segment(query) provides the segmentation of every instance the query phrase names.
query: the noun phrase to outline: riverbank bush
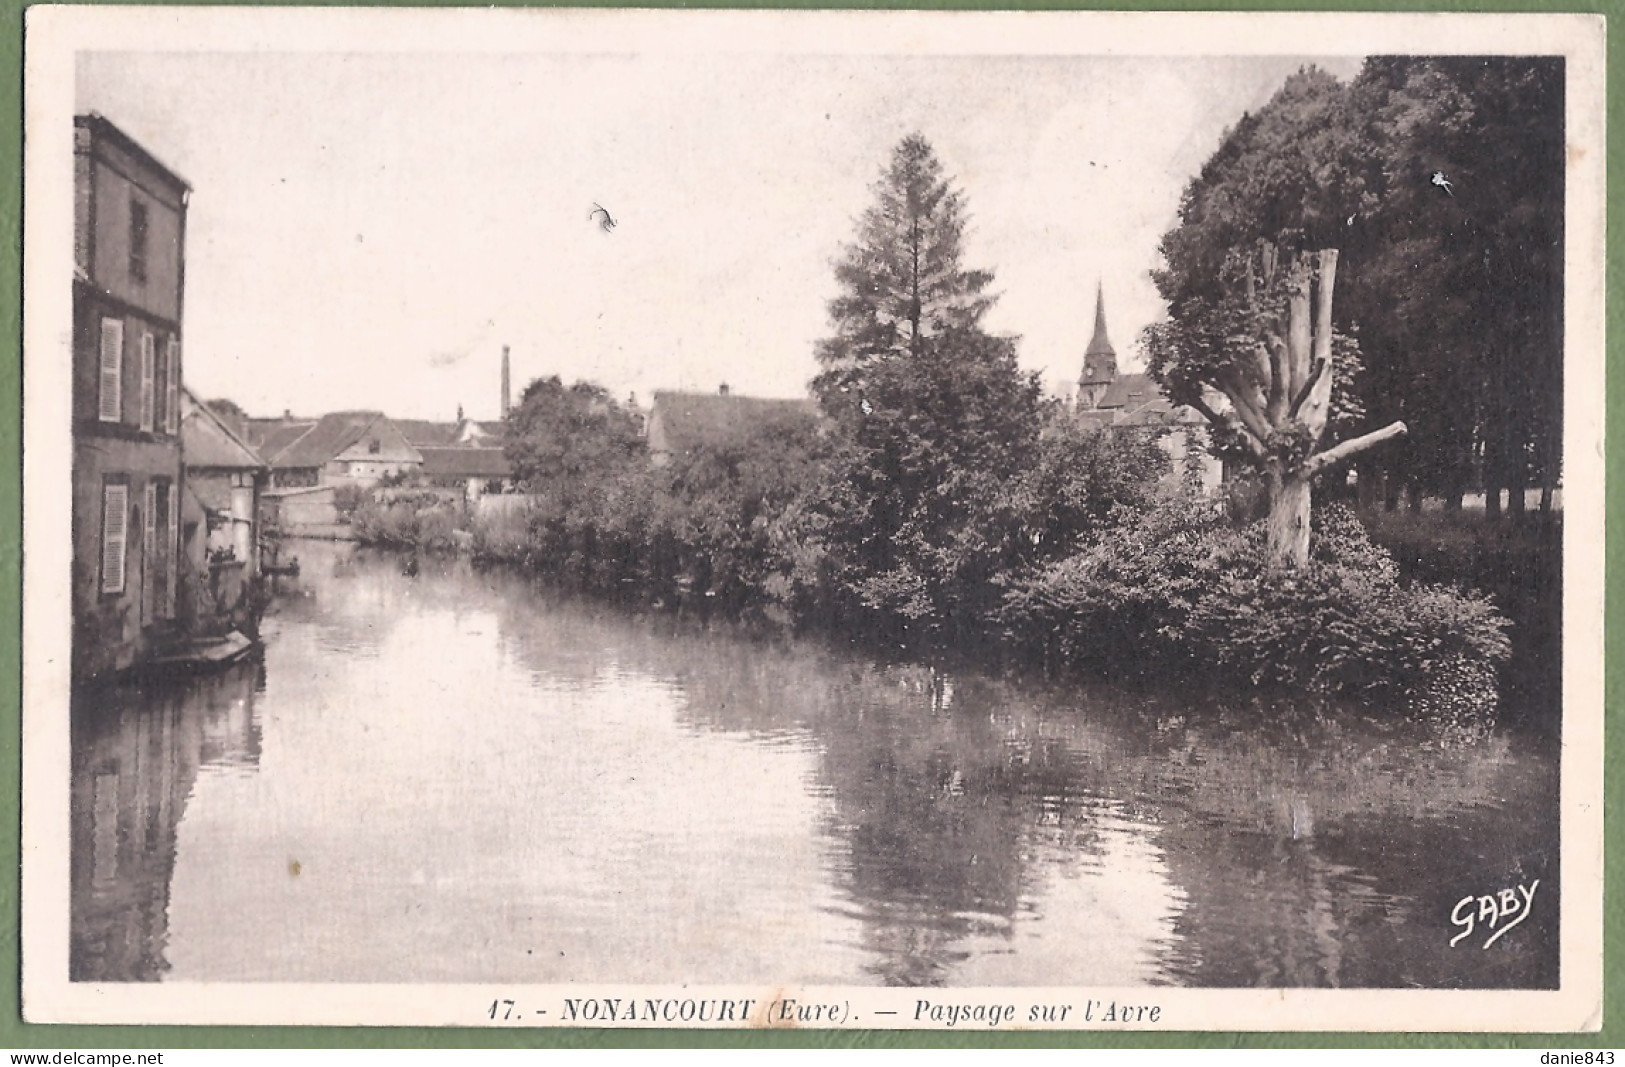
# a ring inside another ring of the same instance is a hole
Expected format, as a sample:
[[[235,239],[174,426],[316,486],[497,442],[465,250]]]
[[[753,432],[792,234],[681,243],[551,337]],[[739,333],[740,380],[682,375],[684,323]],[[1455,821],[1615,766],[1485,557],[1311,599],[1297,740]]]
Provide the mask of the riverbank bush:
[[[1226,508],[1172,479],[1157,445],[1065,431],[1047,435],[1032,469],[998,488],[1006,550],[957,594],[963,610],[928,640],[895,624],[896,616],[859,600],[884,582],[890,608],[911,595],[926,599],[922,582],[911,593],[899,572],[866,573],[843,540],[851,534],[830,513],[842,503],[840,446],[810,422],[743,431],[737,440],[692,449],[663,466],[623,464],[561,494],[535,492],[526,507],[467,518],[470,534],[457,533],[462,512],[435,492],[404,490],[358,507],[353,526],[363,542],[433,551],[454,548],[461,536],[481,559],[508,562],[573,589],[660,606],[696,606],[738,616],[759,615],[840,634],[853,642],[897,652],[938,655],[971,649],[1063,673],[1077,671],[1157,682],[1363,696],[1455,716],[1494,705],[1498,670],[1508,657],[1507,621],[1488,600],[1446,583],[1410,579],[1345,506],[1319,508],[1310,567],[1281,572],[1266,567],[1261,523],[1237,523]]]
[[[1002,610],[1012,640],[1053,666],[1108,674],[1148,674],[1331,694],[1399,697],[1421,702],[1494,704],[1495,670],[1508,656],[1507,622],[1489,601],[1450,586],[1424,583],[1403,584],[1391,555],[1371,541],[1353,514],[1337,505],[1320,509],[1310,566],[1281,572],[1262,565],[1263,525],[1232,526],[1220,513],[1173,494],[1148,511],[1129,515],[1101,541],[1012,585]]]
[[[370,499],[371,493],[363,486],[346,484],[337,486],[334,490],[334,508],[339,522],[351,522],[357,510]]]
[[[475,515],[470,519],[471,547],[472,555],[479,560],[524,564],[530,541],[530,506],[527,501],[524,506],[515,507],[492,513]]]
[[[405,490],[396,492],[386,500],[371,498],[358,505],[350,516],[352,535],[361,543],[436,552],[453,550],[458,542],[455,534],[460,528],[461,515],[457,504],[443,493]]]
[[[1482,511],[1390,511],[1374,508],[1359,512],[1374,541],[1391,552],[1404,581],[1452,584],[1477,589],[1490,596],[1511,622],[1512,653],[1501,672],[1501,688],[1510,705],[1531,716],[1533,724],[1554,728],[1561,719],[1556,713],[1563,661],[1562,624],[1563,519],[1561,512],[1545,515],[1527,514],[1520,520],[1488,518]]]

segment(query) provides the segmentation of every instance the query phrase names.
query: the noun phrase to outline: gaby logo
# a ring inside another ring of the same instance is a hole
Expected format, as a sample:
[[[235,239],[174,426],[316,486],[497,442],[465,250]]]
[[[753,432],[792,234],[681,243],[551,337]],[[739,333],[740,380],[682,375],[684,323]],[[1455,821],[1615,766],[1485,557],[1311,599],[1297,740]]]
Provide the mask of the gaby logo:
[[[1525,920],[1530,913],[1536,890],[1540,883],[1538,879],[1525,886],[1521,884],[1492,894],[1464,897],[1456,903],[1451,913],[1451,924],[1464,928],[1449,941],[1450,948],[1471,935],[1482,922],[1492,931],[1482,947],[1487,949],[1502,936]]]

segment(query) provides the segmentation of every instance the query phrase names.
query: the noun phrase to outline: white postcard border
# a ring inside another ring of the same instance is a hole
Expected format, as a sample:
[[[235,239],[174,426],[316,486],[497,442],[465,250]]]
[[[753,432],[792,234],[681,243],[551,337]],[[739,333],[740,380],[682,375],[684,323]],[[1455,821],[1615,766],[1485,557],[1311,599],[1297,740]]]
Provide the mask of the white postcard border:
[[[918,1019],[919,1005],[1013,1005],[1021,1016],[997,1027],[967,1019],[952,1028],[976,1031],[1037,1028],[1024,1016],[1033,1004],[1073,1005],[1060,1029],[1427,1031],[1560,1031],[1596,1029],[1601,1023],[1602,937],[1604,322],[1604,29],[1601,17],[1572,15],[1023,13],[143,8],[37,7],[27,10],[26,75],[24,405],[23,1016],[34,1022],[354,1025],[718,1025],[693,1019],[568,1019],[568,998],[752,1001],[755,1009],[734,1026],[834,1025],[861,1028],[944,1028],[941,1019]],[[1561,54],[1567,57],[1564,668],[1561,985],[1558,991],[1087,989],[913,989],[488,985],[102,984],[67,982],[69,793],[67,577],[71,562],[69,499],[71,370],[72,126],[75,54],[82,50],[653,53],[1254,55],[1449,54]],[[842,1005],[840,1018],[808,1023],[779,1016],[785,1003]],[[1126,1024],[1102,1019],[1110,1002],[1157,1006]],[[521,1006],[518,1018],[490,1019],[490,1007],[508,999]]]

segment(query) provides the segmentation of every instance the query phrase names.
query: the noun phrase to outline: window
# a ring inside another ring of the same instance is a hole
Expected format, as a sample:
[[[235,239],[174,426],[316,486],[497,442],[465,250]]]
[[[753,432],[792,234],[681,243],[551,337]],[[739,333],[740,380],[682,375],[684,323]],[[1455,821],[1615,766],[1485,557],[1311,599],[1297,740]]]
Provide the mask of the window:
[[[143,284],[147,279],[148,257],[148,238],[149,222],[147,205],[133,197],[130,204],[129,269],[132,280]]]
[[[126,573],[128,510],[128,486],[121,483],[106,483],[104,489],[101,592],[106,593],[122,593],[125,587]]]
[[[101,326],[99,357],[100,370],[99,377],[98,417],[100,421],[119,422],[122,416],[122,397],[123,321],[118,319],[102,319]]]
[[[166,386],[167,401],[166,406],[166,430],[171,434],[178,432],[179,422],[179,411],[178,396],[180,380],[179,351],[178,338],[171,336],[167,340],[166,353],[167,379]]]
[[[140,353],[140,396],[139,425],[141,430],[149,432],[154,429],[155,399],[155,381],[156,375],[154,338],[150,332],[143,332],[141,336]]]

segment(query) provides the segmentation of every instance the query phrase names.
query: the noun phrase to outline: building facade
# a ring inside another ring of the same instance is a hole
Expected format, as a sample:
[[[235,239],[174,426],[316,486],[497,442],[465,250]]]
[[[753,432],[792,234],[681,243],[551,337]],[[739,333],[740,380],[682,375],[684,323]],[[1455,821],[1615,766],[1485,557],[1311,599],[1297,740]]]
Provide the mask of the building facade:
[[[75,256],[73,287],[73,667],[76,678],[100,676],[134,665],[174,628],[180,551],[182,320],[187,183],[105,118],[91,113],[74,118]]]
[[[470,505],[486,494],[512,492],[515,486],[511,467],[502,448],[470,446],[419,448],[423,458],[422,477],[430,486],[458,489]]]
[[[260,499],[268,485],[269,465],[242,439],[228,423],[182,385],[181,396],[181,433],[186,487],[182,495],[182,573],[177,617],[194,632],[219,632],[257,625],[257,592],[260,573]]]

